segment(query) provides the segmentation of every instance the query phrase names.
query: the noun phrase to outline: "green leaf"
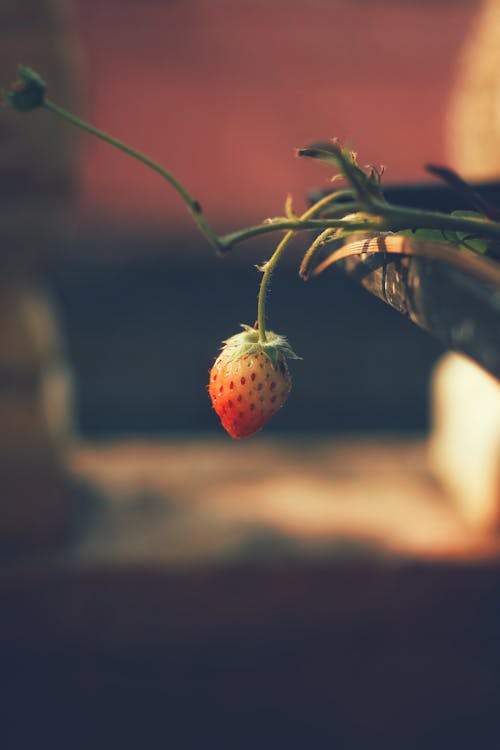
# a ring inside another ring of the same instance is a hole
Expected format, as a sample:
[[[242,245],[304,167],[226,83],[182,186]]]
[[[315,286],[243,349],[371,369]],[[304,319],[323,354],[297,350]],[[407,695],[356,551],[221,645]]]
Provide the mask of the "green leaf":
[[[443,232],[441,230],[427,229],[418,229],[414,230],[404,230],[396,233],[399,235],[406,236],[404,237],[414,238],[425,241],[434,242],[453,241],[444,236]]]
[[[491,245],[491,240],[479,236],[468,232],[463,232],[457,231],[456,236],[459,243],[469,249],[481,254],[487,253]],[[476,211],[464,210],[456,210],[458,211],[453,211],[451,215],[458,218],[464,218],[469,219],[471,218],[484,220],[484,216]]]
[[[483,254],[487,253],[490,247],[491,243],[488,239],[484,238],[475,237],[462,233],[457,233],[458,237],[461,245],[478,253]]]

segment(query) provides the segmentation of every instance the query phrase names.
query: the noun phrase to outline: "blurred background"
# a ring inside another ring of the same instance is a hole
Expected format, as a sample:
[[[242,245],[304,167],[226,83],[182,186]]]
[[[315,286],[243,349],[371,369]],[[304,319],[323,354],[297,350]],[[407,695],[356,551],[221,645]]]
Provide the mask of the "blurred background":
[[[220,259],[198,232],[182,202],[161,178],[133,160],[41,111],[23,114],[0,110],[0,482],[0,628],[6,712],[4,747],[148,746],[169,742],[175,747],[308,747],[432,747],[497,739],[498,681],[500,452],[497,381],[466,373],[455,390],[434,371],[444,347],[338,270],[330,270],[305,285],[296,273],[307,240],[297,239],[275,274],[268,306],[270,327],[287,335],[303,360],[292,364],[294,385],[289,401],[261,435],[231,443],[211,408],[204,384],[221,341],[255,319],[259,276],[255,267],[275,249],[273,237],[250,241]],[[296,210],[306,206],[311,192],[329,188],[329,170],[295,157],[296,147],[337,135],[357,150],[361,164],[385,164],[387,193],[393,201],[437,209],[468,208],[426,175],[425,163],[449,164],[483,187],[490,200],[500,202],[499,95],[500,3],[495,0],[182,0],[0,0],[0,84],[9,83],[19,62],[35,67],[49,83],[49,98],[159,161],[186,185],[220,234],[282,214],[286,193],[292,193]],[[453,440],[441,474],[441,433]]]

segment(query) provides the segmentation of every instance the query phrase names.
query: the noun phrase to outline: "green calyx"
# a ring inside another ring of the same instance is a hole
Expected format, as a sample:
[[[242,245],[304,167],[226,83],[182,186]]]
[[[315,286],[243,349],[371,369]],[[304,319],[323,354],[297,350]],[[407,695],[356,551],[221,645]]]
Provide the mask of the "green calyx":
[[[229,355],[228,361],[231,362],[244,356],[253,354],[264,353],[270,360],[275,368],[280,360],[293,359],[300,359],[293,350],[285,337],[268,330],[266,332],[266,340],[263,342],[259,340],[259,333],[258,329],[242,324],[243,332],[237,334],[224,341],[224,348],[228,351]]]
[[[25,66],[20,66],[18,72],[19,78],[11,87],[9,91],[2,92],[4,99],[9,106],[18,111],[28,111],[44,106],[46,84],[39,74],[30,68]]]

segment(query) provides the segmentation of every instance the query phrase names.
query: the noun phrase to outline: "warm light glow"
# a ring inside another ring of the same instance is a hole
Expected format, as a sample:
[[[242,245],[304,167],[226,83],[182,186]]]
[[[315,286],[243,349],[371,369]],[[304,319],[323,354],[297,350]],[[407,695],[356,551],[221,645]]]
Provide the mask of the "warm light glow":
[[[150,442],[123,442],[94,448],[88,445],[77,449],[72,456],[72,470],[108,497],[101,533],[90,539],[79,554],[118,559],[122,557],[190,562],[231,559],[251,559],[264,544],[265,554],[301,556],[345,554],[346,549],[353,549],[359,557],[391,553],[418,558],[473,559],[498,554],[498,543],[480,532],[471,530],[454,507],[432,482],[426,467],[426,445],[422,442],[378,438],[336,441],[308,439],[275,441],[258,438],[243,445],[228,441]]]

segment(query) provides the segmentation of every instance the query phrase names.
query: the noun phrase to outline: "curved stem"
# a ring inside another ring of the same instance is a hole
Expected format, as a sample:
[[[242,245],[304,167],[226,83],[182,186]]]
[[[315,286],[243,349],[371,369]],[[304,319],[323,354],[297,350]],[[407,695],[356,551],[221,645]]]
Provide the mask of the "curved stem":
[[[277,231],[288,230],[293,233],[310,228],[319,231],[334,227],[376,231],[381,229],[396,232],[407,229],[435,229],[446,231],[464,232],[500,240],[500,222],[481,218],[471,218],[389,204],[380,197],[371,196],[368,212],[374,216],[384,218],[383,224],[373,224],[368,220],[364,222],[343,221],[342,217],[362,210],[363,206],[359,201],[341,202],[329,211],[328,217],[318,220],[311,219],[324,205],[353,195],[353,189],[340,190],[323,198],[296,220],[292,215],[250,227],[221,236],[217,235],[204,216],[201,205],[171,173],[147,156],[81,119],[46,98],[40,106],[73,125],[93,135],[147,166],[166,180],[176,191],[185,202],[199,229],[211,244],[220,252],[228,251],[231,247],[252,237]]]
[[[296,235],[297,229],[292,229],[287,232],[278,245],[272,256],[266,263],[264,267],[264,271],[259,290],[258,305],[258,320],[259,340],[262,344],[266,342],[265,314],[266,296],[267,287],[271,276],[284,251],[291,240]],[[323,197],[301,215],[299,220],[300,224],[299,229],[304,228],[303,224],[314,217],[326,206],[339,198],[339,191],[336,191]],[[345,211],[345,203],[342,211]]]
[[[350,213],[354,213],[361,210],[360,204],[356,202],[340,203],[336,208],[329,211],[328,218],[317,220],[303,220],[303,216],[295,219],[280,217],[261,224],[251,226],[219,237],[220,245],[223,251],[227,251],[234,245],[257,236],[282,230],[287,230],[292,229],[296,231],[308,229],[320,230],[329,227],[347,227],[349,223],[339,220],[344,216]],[[339,196],[340,192],[331,195]],[[332,202],[337,199],[332,197]],[[367,222],[366,220],[363,225],[366,226]]]
[[[170,173],[153,160],[140,152],[101,130],[86,122],[47,99],[43,103],[44,108],[73,125],[95,136],[101,140],[109,144],[147,166],[164,178],[177,192],[187,205],[200,230],[216,249],[221,250],[222,246],[217,235],[211,228],[203,214],[201,204],[194,199],[179,181]]]
[[[321,248],[331,236],[332,241],[335,230],[331,228],[327,228],[317,236],[306,252],[302,260],[299,270],[299,275],[305,282],[309,277],[309,267],[312,259],[320,247]]]

